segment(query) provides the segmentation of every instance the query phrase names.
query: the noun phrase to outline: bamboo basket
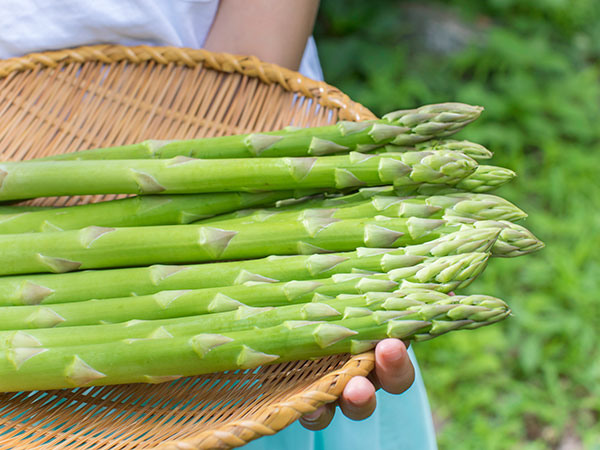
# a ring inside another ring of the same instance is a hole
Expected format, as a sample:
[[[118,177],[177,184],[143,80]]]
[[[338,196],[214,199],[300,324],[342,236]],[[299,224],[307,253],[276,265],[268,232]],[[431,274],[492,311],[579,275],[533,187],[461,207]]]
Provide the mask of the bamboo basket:
[[[372,113],[332,86],[306,78],[295,72],[249,57],[170,47],[131,47],[103,45],[35,54],[0,62],[0,160],[21,160],[80,149],[127,144],[147,139],[177,139],[234,134],[296,126],[317,126],[341,120],[359,120],[375,118]],[[341,355],[310,361],[303,361],[267,366],[258,369],[191,377],[155,385],[137,384],[45,391],[0,394],[0,449],[76,449],[80,450],[119,449],[227,449],[241,446],[264,435],[272,435],[323,404],[337,400],[350,377],[369,374],[374,364],[373,352],[355,356]],[[66,198],[37,199],[29,203],[62,206],[109,199],[116,196],[83,196]]]

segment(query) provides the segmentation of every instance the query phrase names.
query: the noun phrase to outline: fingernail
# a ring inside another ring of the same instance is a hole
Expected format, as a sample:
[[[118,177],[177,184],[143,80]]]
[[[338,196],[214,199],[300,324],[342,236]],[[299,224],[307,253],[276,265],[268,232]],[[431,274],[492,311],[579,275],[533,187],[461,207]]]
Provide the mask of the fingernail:
[[[348,402],[352,405],[357,407],[361,407],[369,402],[370,399],[373,394],[374,389],[370,383],[371,382],[364,383],[360,381],[353,379],[347,385],[345,391],[345,396]]]
[[[324,411],[324,407],[322,406],[310,413],[303,415],[303,419],[306,421],[313,422],[317,420],[323,413]]]
[[[403,354],[397,351],[395,351],[387,355],[390,362],[395,363],[399,362],[402,359],[403,355]]]
[[[402,351],[401,347],[399,342],[390,341],[383,343],[383,355],[386,363],[390,363],[393,365],[401,361],[404,355],[404,351]]]

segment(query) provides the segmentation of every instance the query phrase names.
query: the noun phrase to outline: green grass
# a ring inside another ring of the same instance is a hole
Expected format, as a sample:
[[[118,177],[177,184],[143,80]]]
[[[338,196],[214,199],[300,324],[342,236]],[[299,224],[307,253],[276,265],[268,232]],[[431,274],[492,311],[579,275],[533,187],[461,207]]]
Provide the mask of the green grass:
[[[471,332],[458,332],[433,341],[415,345],[439,430],[438,437],[440,449],[460,449],[557,448],[570,442],[574,448],[600,449],[600,211],[600,14],[597,3],[590,0],[494,1],[456,0],[441,6],[434,2],[422,2],[417,12],[429,9],[444,23],[453,21],[469,31],[460,48],[442,52],[427,47],[413,3],[399,1],[363,2],[322,1],[316,36],[326,80],[377,113],[439,101],[461,101],[485,106],[484,116],[459,135],[483,144],[496,152],[492,163],[509,167],[519,174],[515,181],[497,192],[530,213],[524,224],[546,243],[545,249],[531,256],[507,260],[495,260],[468,291],[490,294],[505,299],[513,308],[513,316],[499,325]]]

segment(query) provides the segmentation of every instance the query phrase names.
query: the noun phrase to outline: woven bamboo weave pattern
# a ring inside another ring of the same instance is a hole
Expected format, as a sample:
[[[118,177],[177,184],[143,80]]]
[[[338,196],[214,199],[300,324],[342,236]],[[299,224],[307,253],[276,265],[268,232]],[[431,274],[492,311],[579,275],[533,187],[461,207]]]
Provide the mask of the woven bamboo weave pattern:
[[[0,160],[19,160],[87,148],[127,144],[147,139],[179,139],[240,133],[282,128],[288,125],[314,126],[341,120],[373,119],[373,114],[331,86],[305,78],[294,72],[261,62],[255,58],[168,47],[127,47],[106,45],[35,54],[0,62]],[[28,393],[0,394],[0,450],[35,449],[226,449],[240,446],[263,435],[273,434],[324,403],[335,401],[352,375],[366,375],[373,367],[373,352],[353,357],[347,355],[268,366],[254,370],[187,378],[155,385],[126,385]],[[114,196],[39,199],[29,203],[61,206],[108,199]]]

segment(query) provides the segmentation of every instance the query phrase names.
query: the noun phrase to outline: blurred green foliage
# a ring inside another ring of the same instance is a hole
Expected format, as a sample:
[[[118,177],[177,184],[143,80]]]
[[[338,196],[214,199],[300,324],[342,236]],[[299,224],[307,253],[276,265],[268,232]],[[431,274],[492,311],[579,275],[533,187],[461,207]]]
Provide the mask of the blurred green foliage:
[[[499,325],[472,332],[459,332],[415,346],[424,375],[438,428],[440,449],[493,449],[600,448],[600,192],[600,3],[596,0],[458,0],[435,2],[322,0],[315,36],[326,80],[378,114],[433,102],[458,101],[485,106],[484,116],[458,135],[485,145],[495,152],[493,163],[514,169],[520,177],[497,192],[530,213],[524,224],[548,245],[539,253],[511,260],[493,260],[483,276],[467,289],[504,298],[512,306],[513,316]]]

